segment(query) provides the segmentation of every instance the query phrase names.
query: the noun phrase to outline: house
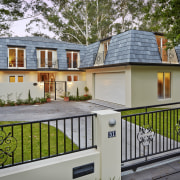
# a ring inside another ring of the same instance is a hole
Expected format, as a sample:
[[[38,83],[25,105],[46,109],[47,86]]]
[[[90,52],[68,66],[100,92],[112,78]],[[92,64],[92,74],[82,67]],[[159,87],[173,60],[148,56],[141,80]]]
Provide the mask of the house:
[[[124,105],[128,107],[143,106],[147,105],[168,103],[180,101],[180,67],[179,63],[180,59],[180,45],[174,49],[166,51],[166,43],[167,41],[162,34],[135,30],[128,31],[103,40],[97,43],[89,45],[95,47],[100,46],[96,50],[95,59],[84,58],[81,63],[80,67],[86,71],[86,77],[87,85],[91,91],[90,92],[93,96],[93,98],[116,103]]]
[[[25,88],[25,85],[29,87],[33,93],[33,97],[38,96],[38,97],[44,95],[41,91],[50,92],[55,92],[57,89],[54,82],[58,82],[56,85],[64,91],[65,85],[59,82],[85,82],[85,72],[78,69],[80,63],[80,59],[84,58],[86,50],[85,51],[86,46],[71,43],[63,42],[51,39],[48,39],[40,37],[8,37],[6,38],[0,38],[0,74],[1,92],[0,96],[8,91],[9,88],[16,92],[18,87]],[[44,87],[37,95],[37,88],[32,89],[32,84],[37,82],[46,82]],[[5,84],[8,84],[6,88],[2,89]],[[27,95],[27,91],[25,96],[23,92],[25,99]],[[2,99],[6,99],[5,94]],[[64,94],[61,93],[59,96]]]
[[[129,30],[129,31],[107,38],[87,46],[38,37],[22,37],[0,38],[0,82],[2,88],[2,83],[15,84],[17,88],[22,82],[26,83],[45,82],[44,91],[56,91],[56,87],[54,86],[54,82],[83,82],[83,84],[78,84],[73,91],[75,92],[77,87],[81,86],[81,91],[86,84],[93,98],[120,104],[130,107],[154,104],[167,103],[180,101],[180,68],[179,64],[180,58],[180,45],[174,49],[166,51],[166,40],[162,34],[135,30]],[[34,93],[38,92],[34,89]]]

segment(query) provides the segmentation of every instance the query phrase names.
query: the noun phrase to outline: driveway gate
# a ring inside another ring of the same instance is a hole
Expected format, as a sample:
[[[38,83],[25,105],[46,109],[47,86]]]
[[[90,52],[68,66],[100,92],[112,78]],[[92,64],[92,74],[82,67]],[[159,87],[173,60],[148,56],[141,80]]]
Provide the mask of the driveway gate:
[[[121,138],[122,136],[121,145],[121,153],[122,171],[130,170],[131,169],[136,170],[138,167],[155,162],[180,155],[180,107],[174,108],[162,107],[163,106],[178,104],[175,103],[168,104],[135,108],[120,110],[122,114],[121,119]],[[132,110],[136,110],[139,109],[139,113],[133,114]]]
[[[65,95],[65,92],[67,92],[67,86],[66,81],[45,81],[44,84],[44,97],[46,93],[50,93],[51,94],[51,98],[54,98],[56,100],[60,98],[60,97]]]

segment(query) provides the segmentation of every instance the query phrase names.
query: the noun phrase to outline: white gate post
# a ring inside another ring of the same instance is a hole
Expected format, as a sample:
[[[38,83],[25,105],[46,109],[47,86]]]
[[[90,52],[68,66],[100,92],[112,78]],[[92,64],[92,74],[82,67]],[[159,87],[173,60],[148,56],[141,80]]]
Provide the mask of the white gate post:
[[[103,110],[99,111],[96,111],[92,112],[97,114],[97,115],[94,122],[94,144],[97,145],[97,150],[100,151],[100,169],[101,179],[104,180],[112,180],[113,178],[116,180],[120,180],[121,178],[121,114],[122,113],[111,110]]]

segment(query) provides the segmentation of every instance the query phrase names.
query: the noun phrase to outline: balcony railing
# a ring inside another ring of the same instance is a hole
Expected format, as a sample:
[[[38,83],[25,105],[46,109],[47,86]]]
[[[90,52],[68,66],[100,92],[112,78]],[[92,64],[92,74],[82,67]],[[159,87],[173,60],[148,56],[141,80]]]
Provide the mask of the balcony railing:
[[[103,51],[101,52],[100,52],[96,54],[94,54],[94,65],[96,66],[105,64],[104,63],[106,55],[104,51]]]
[[[59,65],[58,60],[59,59],[48,60],[44,60],[46,61],[39,59],[37,59],[37,67],[40,68],[49,68],[58,69],[58,63]]]

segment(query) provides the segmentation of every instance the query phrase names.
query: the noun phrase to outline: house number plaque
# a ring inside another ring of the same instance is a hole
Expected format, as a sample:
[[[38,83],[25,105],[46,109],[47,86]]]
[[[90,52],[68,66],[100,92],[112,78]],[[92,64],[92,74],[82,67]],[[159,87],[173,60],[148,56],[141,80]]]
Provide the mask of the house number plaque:
[[[108,138],[111,138],[116,137],[116,131],[109,131],[108,134]]]

